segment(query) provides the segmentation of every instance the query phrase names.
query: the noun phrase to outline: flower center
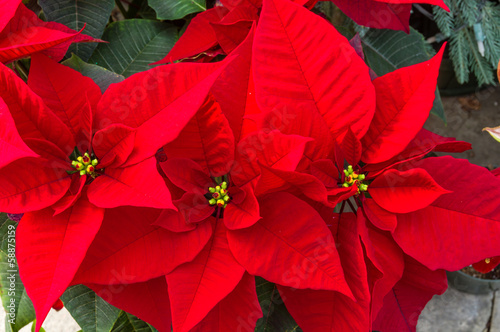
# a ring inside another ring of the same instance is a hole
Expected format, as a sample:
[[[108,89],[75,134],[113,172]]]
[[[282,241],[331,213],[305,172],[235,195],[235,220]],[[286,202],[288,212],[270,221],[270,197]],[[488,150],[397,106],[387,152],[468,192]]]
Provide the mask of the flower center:
[[[352,166],[350,164],[347,169],[344,169],[345,179],[344,184],[343,182],[342,187],[346,188],[355,185],[358,187],[358,194],[367,191],[368,187],[368,185],[362,182],[365,178],[365,174],[359,174],[358,172],[354,171]]]
[[[219,207],[226,208],[226,207],[229,202],[231,198],[228,194],[227,187],[227,182],[223,182],[221,183],[215,187],[209,187],[209,194],[207,195],[210,195],[209,202],[210,205],[216,205]]]
[[[90,177],[94,178],[98,175],[96,172],[96,168],[98,164],[98,160],[94,158],[95,159],[91,159],[91,157],[87,152],[82,156],[78,156],[75,161],[74,159],[71,164],[74,169],[78,172],[79,172],[80,176],[87,175],[92,176]]]

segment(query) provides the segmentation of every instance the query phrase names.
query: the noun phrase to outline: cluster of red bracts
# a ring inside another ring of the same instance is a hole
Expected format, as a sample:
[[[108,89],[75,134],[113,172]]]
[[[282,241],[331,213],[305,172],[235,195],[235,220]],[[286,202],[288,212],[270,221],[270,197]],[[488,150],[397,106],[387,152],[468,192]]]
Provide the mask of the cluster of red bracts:
[[[217,23],[202,17],[214,14],[208,11],[199,15],[199,21],[213,26],[215,39],[193,50],[180,48],[191,36],[187,31],[167,58],[194,56],[219,45],[228,56],[221,62],[166,64],[111,85],[104,94],[91,79],[39,53],[33,55],[27,85],[3,64],[0,69],[0,211],[24,214],[17,229],[17,255],[21,277],[37,313],[37,330],[68,285],[83,283],[98,293],[106,292],[108,302],[141,318],[163,331],[252,331],[262,314],[255,288],[255,275],[276,284],[289,312],[304,331],[414,331],[418,315],[433,295],[443,293],[447,286],[445,270],[455,270],[500,253],[500,179],[486,169],[452,157],[427,157],[430,152],[462,152],[471,148],[468,143],[434,134],[422,128],[432,106],[442,50],[429,61],[401,69],[372,80],[367,66],[351,45],[329,23],[300,5],[286,0],[263,0],[263,4],[246,1],[222,1],[225,7],[213,9],[224,13]],[[226,31],[235,31],[230,45]]]

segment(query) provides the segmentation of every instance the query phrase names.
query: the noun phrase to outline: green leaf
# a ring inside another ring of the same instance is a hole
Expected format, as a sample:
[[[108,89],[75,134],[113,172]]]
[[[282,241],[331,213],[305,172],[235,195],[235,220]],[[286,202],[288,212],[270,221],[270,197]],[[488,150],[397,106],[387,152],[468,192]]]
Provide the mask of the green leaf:
[[[255,332],[298,332],[302,330],[297,324],[287,310],[282,300],[275,284],[271,283],[260,277],[256,277],[256,288],[259,301],[264,316],[258,320],[256,324]]]
[[[157,332],[157,330],[149,324],[141,320],[134,316],[123,311],[121,311],[118,318],[115,323],[111,331],[112,332]]]
[[[87,287],[82,285],[76,285],[67,289],[61,298],[66,308],[80,326],[84,332],[110,331],[118,317],[120,310],[106,302],[93,291]]]
[[[178,36],[177,29],[166,23],[149,20],[137,19],[129,20],[112,23],[104,32],[103,39],[109,41],[109,44],[100,44],[92,56],[89,62],[94,63],[126,77],[139,72],[153,68],[149,64],[157,61],[165,57],[177,40]]]
[[[155,10],[157,14],[157,18],[163,20],[173,20],[180,19],[184,17],[189,14],[204,11],[206,10],[205,0],[148,0],[148,5]]]
[[[61,63],[79,72],[83,75],[91,78],[100,88],[102,93],[108,88],[110,84],[120,82],[124,80],[124,76],[115,73],[97,65],[89,64],[80,59],[79,57],[74,54],[69,58]]]
[[[400,68],[426,61],[432,56],[429,52],[423,36],[418,32],[410,27],[410,34],[400,31],[371,29],[361,38],[367,64],[372,68],[377,75],[381,76]],[[439,91],[436,87],[436,96],[431,113],[446,121]]]
[[[35,312],[32,304],[27,295],[18,273],[18,268],[15,256],[15,231],[17,223],[7,218],[7,214],[0,212],[0,292],[4,308],[7,314],[5,323],[6,331],[18,332],[23,327],[27,325],[35,319]]]
[[[60,0],[56,1],[52,0],[38,0],[48,21],[53,21],[61,23],[72,29],[79,31],[85,26],[84,34],[89,35],[95,38],[101,38],[102,35],[110,16],[111,12],[115,5],[113,0]],[[84,61],[88,60],[96,47],[98,43],[75,43],[70,46],[67,54],[75,53]]]

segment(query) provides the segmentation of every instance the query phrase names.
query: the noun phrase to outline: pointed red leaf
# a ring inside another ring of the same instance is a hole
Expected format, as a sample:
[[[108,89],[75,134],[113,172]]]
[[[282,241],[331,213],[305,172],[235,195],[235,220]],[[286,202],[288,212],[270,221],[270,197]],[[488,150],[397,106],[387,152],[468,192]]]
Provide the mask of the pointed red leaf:
[[[168,158],[186,158],[194,161],[201,165],[203,171],[213,177],[218,177],[227,174],[234,158],[234,138],[230,127],[227,120],[223,114],[219,105],[215,100],[213,96],[211,94],[200,109],[187,124],[176,139],[164,146],[164,151]]]
[[[334,139],[350,127],[359,139],[366,133],[375,108],[375,94],[368,72],[368,68],[346,39],[338,33],[332,25],[322,18],[297,4],[284,0],[264,0],[263,6],[254,41],[254,53],[253,64],[257,103],[264,112],[289,108],[294,113],[301,109],[309,114],[309,118],[321,120],[327,125]],[[317,50],[321,50],[322,55],[318,57]],[[297,135],[305,132],[292,132]],[[305,122],[297,125],[306,126]]]
[[[282,298],[288,310],[302,329],[309,331],[324,332],[329,331],[370,331],[370,294],[367,282],[367,274],[363,251],[356,225],[356,215],[343,213],[337,230],[338,248],[339,254],[345,274],[346,280],[356,299],[356,302],[341,293],[330,291],[304,289],[304,290],[278,286]]]
[[[386,210],[395,213],[406,213],[418,210],[426,207],[442,195],[451,192],[441,187],[424,169],[414,168],[403,172],[393,169],[387,170],[376,178],[368,187],[368,192],[376,203]]]
[[[0,160],[0,169],[12,162],[25,157],[38,157],[38,155],[29,148],[19,135],[12,117],[7,106],[0,96],[0,122],[2,125],[0,128],[0,154],[2,157]]]
[[[338,186],[339,177],[339,173],[334,163],[331,160],[326,159],[322,160],[318,160],[312,163],[310,167],[310,173],[314,176],[318,178],[326,187],[335,188]]]
[[[43,209],[53,204],[65,195],[71,184],[71,176],[66,173],[66,170],[52,167],[51,163],[41,158],[24,158],[11,163],[0,170],[0,210],[10,213],[21,213]]]
[[[245,273],[236,288],[217,304],[197,326],[193,328],[190,332],[204,332],[208,331],[215,332],[238,331],[254,331],[257,320],[262,316],[262,312],[255,289],[255,278],[247,273]]]
[[[228,231],[228,239],[229,245],[235,257],[251,275],[261,276],[270,282],[301,289],[306,288],[332,290],[338,291],[352,298],[352,294],[345,280],[339,257],[331,234],[320,215],[306,203],[290,194],[283,192],[263,196],[259,201],[263,218],[251,227],[239,230]]]
[[[342,139],[341,147],[343,154],[343,156],[346,160],[348,164],[353,166],[358,164],[361,158],[362,152],[362,145],[360,141],[354,134],[349,127],[343,140]]]
[[[447,288],[447,280],[445,271],[442,270],[432,271],[406,255],[405,260],[405,270],[402,278],[386,296],[384,299],[384,306],[378,315],[373,325],[374,330],[393,332],[406,331],[411,332],[415,332],[420,313],[435,294],[442,294]]]
[[[177,331],[186,332],[198,324],[209,312],[213,308],[237,286],[244,274],[245,270],[234,258],[229,248],[226,236],[226,228],[222,222],[212,218],[206,221],[215,224],[214,234],[206,246],[193,261],[180,266],[167,276],[167,280],[172,307],[173,328]]]
[[[123,164],[130,155],[134,147],[135,133],[135,129],[121,124],[113,124],[109,126],[95,133],[95,134],[92,140],[92,145],[93,151],[97,157],[100,165],[102,167],[112,166],[117,167]]]
[[[160,164],[160,165],[165,174],[173,184],[189,193],[204,194],[208,192],[208,188],[214,185],[213,181],[202,169],[200,165],[189,159],[169,159]]]
[[[87,175],[81,176],[79,174],[75,174],[71,176],[71,184],[69,189],[65,196],[53,205],[52,207],[54,210],[54,216],[63,212],[70,207],[73,206],[80,197],[87,179]]]
[[[22,0],[1,0],[0,3],[0,8],[1,6],[2,10],[0,13],[0,31],[2,31],[14,15]]]
[[[373,80],[377,95],[377,107],[372,122],[368,131],[362,139],[363,149],[362,161],[366,163],[379,163],[387,160],[402,152],[405,148],[421,129],[428,116],[433,104],[439,68],[444,50],[444,45],[436,56],[428,61],[400,69]]]
[[[217,40],[223,51],[227,54],[231,53],[234,49],[244,41],[249,32],[253,25],[253,21],[241,20],[236,22],[228,24],[218,23],[211,23],[212,29],[214,30]]]
[[[74,139],[66,125],[45,105],[42,99],[29,89],[25,83],[11,70],[0,63],[0,96],[8,107],[16,126],[20,136],[24,139],[29,138],[36,138],[50,141],[62,150],[68,155],[72,152],[75,146]]]
[[[229,193],[232,200],[224,210],[224,222],[227,228],[232,230],[235,229],[250,227],[261,218],[260,213],[259,205],[251,182],[245,185],[240,187],[229,187]]]
[[[181,264],[193,260],[202,249],[210,238],[212,233],[210,223],[201,223],[194,231],[179,233],[173,233],[160,227],[151,225],[162,211],[158,209],[127,207],[112,209],[107,209],[102,226],[90,248],[72,284],[124,284],[141,282],[167,274]]]
[[[303,155],[305,146],[312,139],[295,135],[285,135],[276,130],[269,132],[256,132],[249,135],[238,143],[236,150],[234,165],[231,171],[231,180],[238,185],[241,186],[256,179],[260,173],[260,168],[259,163],[273,168],[288,171],[294,171],[299,163]]]
[[[91,184],[88,191],[89,200],[97,206],[105,208],[114,208],[120,206],[138,206],[165,209],[169,208],[175,209],[171,199],[170,193],[162,178],[156,168],[156,161],[155,157],[152,157],[130,167],[120,168],[106,168],[103,174],[97,177]]]
[[[125,164],[131,165],[154,155],[159,148],[175,139],[206,99],[209,90],[226,65],[232,60],[227,59],[222,62],[210,64],[202,64],[182,63],[165,66],[160,66],[147,71],[136,74],[124,81],[111,85],[103,96],[98,106],[95,123],[100,128],[112,124],[122,124],[135,130],[120,140],[115,147],[101,157],[122,149],[130,144],[130,136],[134,135],[134,147]]]
[[[24,215],[17,229],[16,234],[17,251],[16,256],[19,266],[20,275],[27,292],[34,305],[37,317],[36,326],[37,332],[54,303],[63,293],[70,284],[101,224],[104,213],[103,209],[97,208],[83,198],[78,201],[72,208],[53,218],[53,209],[48,209],[29,213]]]
[[[152,325],[161,332],[171,332],[171,326],[170,303],[166,280],[164,276],[163,276],[139,283],[107,286],[109,285],[87,284],[87,286],[96,292],[96,294],[112,305],[131,314]]]
[[[87,108],[87,97],[92,109],[95,108],[101,97],[101,91],[91,78],[84,76],[78,72],[66,66],[59,64],[46,56],[39,54],[35,54],[32,58],[28,82],[29,86],[64,123],[70,129],[74,136],[79,132],[82,126],[81,115]]]
[[[390,231],[392,232],[396,228],[397,224],[397,216],[393,213],[389,212],[378,205],[375,200],[371,199],[367,199],[363,201],[363,211],[365,212],[366,216],[371,223],[376,227],[382,230]]]
[[[217,44],[217,38],[210,24],[212,22],[218,22],[229,12],[226,8],[218,6],[197,14],[191,21],[186,30],[172,48],[165,58],[152,64],[165,64],[186,58],[192,57],[211,48]]]

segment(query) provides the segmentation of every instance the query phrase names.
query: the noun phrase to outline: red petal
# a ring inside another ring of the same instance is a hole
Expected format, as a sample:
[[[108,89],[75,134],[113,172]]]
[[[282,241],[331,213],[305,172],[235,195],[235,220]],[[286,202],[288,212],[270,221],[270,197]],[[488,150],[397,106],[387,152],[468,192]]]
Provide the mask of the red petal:
[[[167,66],[160,66],[144,72],[136,74],[124,81],[111,85],[108,89],[98,105],[95,122],[101,128],[107,125],[119,123],[129,127],[134,128],[134,132],[124,137],[114,148],[107,152],[108,154],[123,149],[130,144],[129,139],[131,135],[135,136],[133,151],[125,163],[129,165],[139,162],[155,154],[159,148],[175,139],[184,127],[198,110],[206,99],[209,90],[224,68],[232,59],[217,63],[207,64],[180,63]]]
[[[373,329],[381,331],[394,332],[404,331],[415,332],[418,319],[418,317],[425,306],[435,294],[442,294],[447,288],[447,280],[445,271],[441,270],[436,271],[432,271],[407,256],[405,259],[405,270],[402,278],[386,296],[384,299],[384,306],[378,315],[373,325]]]
[[[331,0],[337,6],[348,16],[358,24],[373,28],[382,29],[402,30],[408,33],[409,31],[409,20],[411,9],[411,4],[399,4],[387,3],[390,1],[362,0]]]
[[[356,300],[356,302],[341,293],[329,291],[304,289],[304,290],[278,286],[282,298],[287,308],[301,328],[307,331],[370,331],[370,294],[367,279],[367,274],[363,251],[356,225],[356,215],[343,213],[337,231],[338,249],[347,282],[351,289]]]
[[[224,222],[227,228],[232,230],[249,227],[251,226],[261,218],[260,215],[259,205],[251,183],[250,183],[238,188],[229,188],[229,193],[232,200],[224,210]]]
[[[12,19],[22,0],[3,0],[0,5],[2,9],[0,13],[0,31],[2,31],[11,19]]]
[[[345,38],[340,35],[330,23],[297,4],[284,0],[264,0],[263,7],[254,42],[254,56],[253,63],[257,102],[263,111],[279,110],[285,107],[295,112],[299,108],[309,113],[309,118],[325,121],[334,138],[350,127],[358,138],[366,133],[375,108],[375,94],[368,72],[368,68]],[[322,56],[317,56],[320,49]],[[306,125],[306,123],[300,123],[296,125]],[[326,137],[320,138],[321,143]],[[293,132],[297,134],[304,134],[300,132]]]
[[[357,165],[361,158],[362,150],[362,146],[360,141],[355,135],[349,127],[347,132],[341,144],[341,146],[344,158],[347,160],[348,164],[353,166]]]
[[[113,124],[95,133],[92,142],[93,151],[98,158],[100,167],[112,166],[117,167],[123,164],[130,155],[134,147],[135,131],[133,128],[120,124]]]
[[[455,159],[451,157],[426,158],[414,165],[423,168],[444,187],[453,192],[439,198],[427,208],[411,213],[398,216],[398,225],[393,235],[396,241],[406,253],[433,270],[440,268],[453,271],[486,258],[500,255],[500,205],[497,198],[500,197],[500,179],[495,177],[485,168],[474,165],[463,159]]]
[[[0,84],[2,87],[0,90],[0,96],[4,101],[8,107],[16,125],[18,132],[23,139],[32,138],[47,140],[53,143],[64,152],[68,155],[73,151],[75,145],[73,136],[65,124],[58,118],[52,112],[44,103],[41,98],[31,91],[24,82],[11,70],[5,66],[0,64]]]
[[[71,178],[71,185],[65,197],[64,197],[51,207],[54,209],[54,216],[65,211],[65,210],[74,205],[76,201],[80,198],[81,194],[87,179],[87,176],[81,176],[78,174],[74,174]]]
[[[160,227],[151,225],[156,219],[161,211],[156,209],[126,207],[106,210],[102,226],[90,248],[72,284],[84,283],[97,284],[124,284],[141,282],[167,274],[181,264],[193,260],[211,237],[212,230],[209,223],[201,223],[194,231],[179,233],[172,233]]]
[[[235,257],[246,269],[252,275],[261,276],[271,282],[300,289],[307,288],[315,289],[336,290],[352,298],[352,294],[345,280],[340,261],[333,238],[320,215],[306,203],[288,193],[280,192],[265,196],[260,199],[261,214],[264,217],[251,227],[239,230],[228,231],[228,242]]]
[[[167,279],[172,307],[173,328],[177,331],[188,331],[199,323],[209,312],[213,308],[237,286],[246,270],[236,262],[228,246],[225,227],[222,222],[213,220],[216,224],[213,236],[206,246],[193,261],[180,266],[171,273],[167,275]]]
[[[172,183],[178,187],[190,193],[203,194],[207,193],[209,187],[214,185],[213,181],[202,169],[200,165],[189,159],[170,159],[160,164],[160,165],[165,174]]]
[[[156,160],[154,156],[133,166],[121,168],[106,168],[103,174],[97,177],[92,183],[89,188],[88,195],[91,202],[97,206],[105,208],[112,208],[120,206],[138,206],[165,209],[169,208],[176,209],[172,202],[169,190],[156,168]]]
[[[152,64],[161,64],[172,63],[172,62],[197,55],[211,48],[217,44],[217,38],[210,24],[212,22],[218,22],[228,13],[227,9],[219,6],[217,6],[196,15],[189,24],[186,30],[172,48],[165,58]]]
[[[25,157],[37,157],[39,156],[27,146],[20,136],[15,126],[15,124],[7,106],[0,96],[0,122],[3,124],[0,128],[0,154],[2,157],[0,160],[0,169],[12,162]]]
[[[36,54],[32,57],[28,83],[29,86],[64,123],[70,129],[74,137],[80,130],[82,125],[81,118],[83,112],[88,110],[87,101],[87,97],[92,109],[95,108],[101,97],[101,91],[91,78],[84,76],[78,72],[66,66],[57,63],[44,55]],[[85,128],[87,131],[91,128]]]
[[[171,332],[170,301],[165,276],[161,276],[144,282],[138,283],[118,285],[107,285],[87,284],[87,286],[96,292],[96,294],[112,305],[131,314],[152,325],[161,332]]]
[[[256,179],[260,173],[260,167],[256,160],[261,164],[277,169],[288,171],[294,171],[303,156],[305,145],[312,139],[295,135],[284,135],[276,130],[268,133],[263,131],[252,133],[239,142],[236,150],[234,167],[231,171],[231,180],[239,186],[241,186]]]
[[[234,49],[244,41],[249,32],[253,25],[253,21],[242,20],[237,22],[229,24],[216,23],[212,23],[211,25],[215,33],[217,40],[223,51],[227,54],[231,53]]]
[[[338,186],[339,174],[337,169],[332,161],[328,159],[318,160],[312,163],[311,162],[310,170],[311,174],[319,179],[326,187],[335,188]]]
[[[393,232],[397,225],[397,218],[395,214],[388,211],[382,208],[372,199],[367,199],[363,201],[363,211],[365,212],[366,216],[374,226],[382,230],[390,231]]]
[[[475,270],[481,273],[487,273],[491,271],[500,264],[500,256],[495,256],[495,257],[484,259],[480,261],[473,264],[472,265]]]
[[[193,160],[202,166],[203,171],[213,177],[218,177],[227,174],[234,158],[234,138],[228,122],[223,114],[219,105],[215,100],[211,94],[200,109],[186,125],[177,138],[163,147],[168,158],[185,158]]]
[[[181,213],[182,209],[178,207],[179,212],[173,210],[167,209],[163,210],[161,214],[158,218],[153,224],[154,225],[160,226],[170,231],[175,232],[183,232],[190,231],[196,228],[196,224],[185,221],[190,219],[184,217]],[[208,218],[213,212],[212,210],[211,213],[201,220]]]
[[[387,160],[402,152],[405,148],[421,129],[428,116],[433,104],[439,67],[444,49],[444,45],[438,54],[428,61],[400,69],[378,78],[373,81],[377,94],[377,107],[372,122],[368,131],[362,139],[363,149],[362,161],[366,163],[379,163]]]
[[[40,158],[24,158],[11,163],[0,170],[0,210],[10,213],[21,213],[43,209],[53,204],[65,195],[71,184],[71,178],[64,169],[53,168],[51,163]]]
[[[37,316],[36,327],[38,331],[51,307],[57,299],[61,296],[72,280],[99,228],[104,214],[104,210],[97,208],[84,199],[80,199],[71,209],[53,218],[52,208],[25,214],[20,223],[16,233],[17,251],[16,255],[20,270],[20,275],[27,292],[34,305]]]
[[[190,332],[204,332],[208,331],[215,332],[240,331],[254,331],[257,320],[263,315],[255,289],[255,280],[253,276],[245,273],[236,288],[217,304],[197,326],[193,328]]]
[[[418,210],[424,208],[433,202],[442,195],[451,192],[441,187],[424,169],[415,168],[402,172],[392,169],[386,171],[377,177],[368,187],[368,193],[372,196],[373,200],[385,210],[396,213],[406,213]]]

